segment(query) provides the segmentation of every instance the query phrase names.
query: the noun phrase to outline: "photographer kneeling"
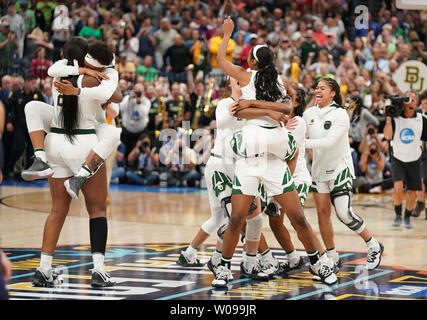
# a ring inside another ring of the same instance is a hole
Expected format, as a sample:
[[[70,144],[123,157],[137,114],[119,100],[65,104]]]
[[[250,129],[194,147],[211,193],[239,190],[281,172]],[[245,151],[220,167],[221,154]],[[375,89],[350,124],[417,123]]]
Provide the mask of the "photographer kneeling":
[[[413,227],[409,220],[416,201],[416,191],[421,190],[421,164],[420,159],[422,151],[422,141],[425,141],[427,137],[427,119],[423,118],[421,114],[415,112],[418,105],[418,97],[416,92],[409,92],[405,94],[405,98],[390,97],[392,104],[386,107],[386,123],[384,129],[384,135],[387,140],[390,140],[390,151],[392,170],[392,176],[394,184],[394,207],[396,216],[392,226],[400,227],[402,220],[403,187],[406,183],[407,197],[404,218],[404,226],[409,229]]]
[[[135,170],[128,170],[126,173],[126,177],[128,180],[130,182],[141,185],[153,185],[159,183],[159,154],[156,148],[157,147],[153,147],[151,139],[148,135],[143,135],[137,142],[135,146],[129,154],[128,157],[128,162],[133,163],[137,162]]]
[[[360,192],[365,193],[380,193],[386,190],[393,188],[393,183],[392,178],[384,179],[383,174],[385,167],[385,155],[381,152],[381,148],[376,141],[372,141],[366,145],[362,152],[360,163],[360,170],[363,175],[363,185],[359,187]]]

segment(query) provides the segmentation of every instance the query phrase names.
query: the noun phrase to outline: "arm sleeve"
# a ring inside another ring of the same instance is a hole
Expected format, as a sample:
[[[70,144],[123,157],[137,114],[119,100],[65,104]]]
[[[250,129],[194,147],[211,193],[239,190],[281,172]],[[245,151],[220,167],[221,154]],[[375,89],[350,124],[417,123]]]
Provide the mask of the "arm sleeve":
[[[79,67],[77,61],[78,60],[74,60],[74,65],[67,65],[68,61],[67,59],[62,59],[64,60],[59,60],[49,67],[48,71],[48,75],[51,77],[58,78],[79,75]]]
[[[106,101],[113,95],[117,87],[118,83],[118,75],[117,71],[113,72],[113,68],[112,71],[107,74],[110,78],[109,80],[102,80],[99,86],[95,87],[87,88],[81,88],[81,92],[79,96],[84,97],[90,98],[95,100]]]
[[[326,137],[318,139],[306,139],[306,148],[312,149],[319,148],[329,148],[332,146],[344,135],[348,136],[349,122],[348,115],[347,117],[346,111],[342,110],[344,113],[338,117],[332,124]]]
[[[305,138],[306,132],[306,124],[303,118],[298,118],[298,124],[297,126],[291,133],[295,139],[298,147]]]

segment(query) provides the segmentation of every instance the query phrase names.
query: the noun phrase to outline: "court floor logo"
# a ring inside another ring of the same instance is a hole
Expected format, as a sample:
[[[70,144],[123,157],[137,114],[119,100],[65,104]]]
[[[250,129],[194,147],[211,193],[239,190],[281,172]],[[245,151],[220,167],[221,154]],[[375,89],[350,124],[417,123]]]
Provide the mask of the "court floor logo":
[[[356,299],[396,299],[427,300],[427,271],[399,269],[383,265],[373,271],[367,271],[364,266],[366,253],[352,252],[339,252],[344,264],[337,276],[339,282],[332,287],[313,280],[306,265],[283,276],[277,276],[267,281],[256,281],[246,278],[240,278],[239,265],[243,250],[238,246],[232,261],[232,271],[234,279],[226,290],[215,289],[211,285],[213,276],[206,266],[198,268],[185,268],[176,264],[180,251],[189,244],[164,243],[109,245],[105,262],[107,271],[117,283],[115,287],[100,289],[90,287],[92,261],[90,247],[86,245],[62,246],[56,249],[53,261],[53,267],[60,271],[63,282],[51,288],[35,288],[31,283],[35,268],[39,266],[40,249],[3,248],[12,263],[12,277],[8,285],[10,299],[46,299],[59,300],[63,299],[108,300],[246,300],[308,300],[331,299],[341,300]],[[201,261],[207,261],[215,249],[215,245],[204,245],[198,253]],[[285,257],[284,251],[280,249],[272,249],[273,254],[279,261],[283,261]]]

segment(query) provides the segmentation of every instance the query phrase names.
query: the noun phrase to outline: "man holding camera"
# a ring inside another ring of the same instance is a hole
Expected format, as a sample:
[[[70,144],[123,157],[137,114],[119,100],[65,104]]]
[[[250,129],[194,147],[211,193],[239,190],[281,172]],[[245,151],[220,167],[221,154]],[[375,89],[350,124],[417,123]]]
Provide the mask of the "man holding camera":
[[[416,92],[409,91],[405,94],[405,98],[392,98],[392,105],[386,107],[386,123],[384,129],[384,135],[386,139],[390,141],[390,146],[392,170],[392,176],[394,184],[394,207],[396,215],[393,226],[398,227],[402,224],[402,219],[403,185],[406,184],[407,196],[404,218],[404,227],[408,229],[414,228],[410,222],[410,217],[415,206],[416,198],[416,191],[421,190],[421,164],[420,159],[422,152],[422,141],[427,140],[427,119],[415,111],[418,105],[418,96]]]
[[[126,173],[127,180],[130,182],[141,185],[149,185],[158,184],[159,180],[159,153],[157,148],[153,144],[152,140],[148,134],[143,134],[141,138],[137,142],[133,150],[129,154],[128,159],[129,163],[135,163],[134,170],[128,170]]]
[[[120,104],[120,111],[122,119],[122,127],[121,140],[124,144],[126,148],[125,158],[127,159],[130,152],[135,146],[139,138],[146,128],[149,120],[148,114],[150,109],[151,103],[144,95],[144,89],[143,84],[137,83],[129,95],[125,96]]]

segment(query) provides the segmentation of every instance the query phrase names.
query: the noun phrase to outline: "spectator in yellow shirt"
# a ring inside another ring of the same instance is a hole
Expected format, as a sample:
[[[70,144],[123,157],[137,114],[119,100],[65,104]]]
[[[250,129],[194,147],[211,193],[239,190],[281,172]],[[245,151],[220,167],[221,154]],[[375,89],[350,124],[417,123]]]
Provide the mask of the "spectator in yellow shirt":
[[[218,28],[215,36],[210,39],[209,44],[209,50],[211,54],[211,67],[212,69],[210,75],[212,77],[214,77],[217,83],[221,83],[222,77],[226,77],[225,76],[224,72],[219,68],[216,56],[217,56],[218,51],[220,43],[222,42],[223,34],[222,30]],[[235,48],[235,41],[232,39],[230,39],[227,46],[226,57],[228,61],[232,62],[232,55]]]

